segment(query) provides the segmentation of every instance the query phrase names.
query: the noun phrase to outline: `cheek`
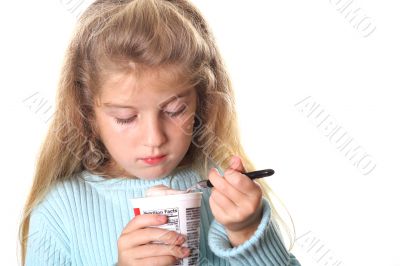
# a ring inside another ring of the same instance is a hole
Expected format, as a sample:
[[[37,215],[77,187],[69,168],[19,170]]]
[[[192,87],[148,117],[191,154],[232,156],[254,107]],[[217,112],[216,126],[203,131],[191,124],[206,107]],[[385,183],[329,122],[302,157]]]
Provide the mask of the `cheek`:
[[[109,124],[109,121],[107,121],[106,117],[102,116],[98,116],[97,115],[96,120],[98,127],[98,131],[101,138],[105,143],[109,141],[107,140],[110,139],[110,134],[111,136],[113,131]]]
[[[180,126],[174,126],[172,130],[170,131],[169,138],[171,140],[173,147],[174,147],[180,150],[186,150],[189,145],[190,145],[192,138],[192,131],[188,129],[188,126],[184,127],[182,125]]]
[[[124,142],[123,135],[122,133],[121,135],[121,128],[123,127],[118,127],[118,125],[115,125],[114,121],[108,117],[101,117],[101,116],[97,118],[98,131],[101,139],[104,144],[109,152],[112,153],[118,152],[124,149],[120,147],[124,147],[127,145],[122,145],[120,144]]]
[[[181,117],[173,121],[176,126],[176,128],[180,130],[182,135],[183,134],[190,136],[193,134],[194,121],[195,117],[195,107],[192,106],[192,108],[188,108],[188,109],[185,114]]]
[[[172,124],[172,130],[175,136],[178,137],[178,135],[180,139],[191,139],[193,132],[193,124],[194,126],[193,120],[194,122],[193,117],[190,117],[188,116],[176,121],[175,120]]]

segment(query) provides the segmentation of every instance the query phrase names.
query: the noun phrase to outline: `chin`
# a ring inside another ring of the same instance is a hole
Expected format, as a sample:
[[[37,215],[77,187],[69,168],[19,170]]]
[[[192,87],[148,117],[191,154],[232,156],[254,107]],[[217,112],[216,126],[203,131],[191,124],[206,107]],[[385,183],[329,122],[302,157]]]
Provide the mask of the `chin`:
[[[158,179],[167,176],[170,172],[171,174],[172,170],[161,168],[154,167],[150,167],[146,169],[141,171],[129,171],[129,172],[131,176],[140,177],[140,179],[151,180]]]

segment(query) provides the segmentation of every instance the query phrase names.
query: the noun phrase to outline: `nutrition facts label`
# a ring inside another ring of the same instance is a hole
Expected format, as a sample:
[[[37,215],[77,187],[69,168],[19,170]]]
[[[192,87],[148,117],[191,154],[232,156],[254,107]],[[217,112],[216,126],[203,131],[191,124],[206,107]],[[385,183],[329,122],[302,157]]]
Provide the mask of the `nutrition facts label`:
[[[187,232],[187,241],[188,245],[190,248],[190,256],[188,259],[188,265],[197,265],[199,257],[199,235],[200,211],[200,207],[195,207],[197,208],[187,208],[186,210]]]
[[[161,228],[170,231],[175,231],[186,236],[187,240],[182,246],[188,247],[190,249],[190,253],[189,257],[184,258],[177,262],[174,266],[194,266],[199,264],[200,253],[199,249],[200,227],[200,217],[201,213],[200,209],[201,203],[201,192],[192,192],[194,193],[171,195],[163,197],[136,198],[131,200],[133,207],[134,216],[148,214],[153,214],[164,215],[168,217],[167,223],[153,227]],[[161,244],[165,244],[160,238],[159,241],[152,241],[152,243]]]
[[[167,223],[157,227],[178,232],[180,232],[179,217],[179,209],[177,208],[169,208],[167,209],[153,210],[149,210],[143,211],[143,214],[156,214],[165,215],[168,217],[168,221]]]
[[[175,266],[182,265],[187,265],[191,266],[197,265],[199,257],[199,235],[200,211],[200,207],[193,208],[186,208],[186,217],[187,239],[187,245],[190,249],[190,256],[187,258],[188,264],[184,264],[184,259],[176,263]],[[167,208],[169,209],[149,210],[143,211],[143,214],[159,214],[168,216],[168,222],[165,224],[158,227],[160,228],[180,232],[179,216],[179,212],[178,208]]]

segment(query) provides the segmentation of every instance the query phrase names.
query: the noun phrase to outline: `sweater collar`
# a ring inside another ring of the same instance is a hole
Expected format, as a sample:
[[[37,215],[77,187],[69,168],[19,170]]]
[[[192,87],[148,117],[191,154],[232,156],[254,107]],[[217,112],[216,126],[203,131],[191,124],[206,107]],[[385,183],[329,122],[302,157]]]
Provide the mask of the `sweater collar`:
[[[177,169],[173,171],[168,175],[160,178],[154,179],[142,179],[138,178],[136,179],[123,177],[113,178],[107,178],[102,176],[96,175],[86,170],[82,172],[80,176],[83,180],[91,185],[95,185],[99,188],[116,189],[146,189],[153,186],[158,185],[165,185],[170,187],[174,189],[178,189],[183,190],[193,185],[197,182],[203,179],[198,173],[189,167],[185,168]]]

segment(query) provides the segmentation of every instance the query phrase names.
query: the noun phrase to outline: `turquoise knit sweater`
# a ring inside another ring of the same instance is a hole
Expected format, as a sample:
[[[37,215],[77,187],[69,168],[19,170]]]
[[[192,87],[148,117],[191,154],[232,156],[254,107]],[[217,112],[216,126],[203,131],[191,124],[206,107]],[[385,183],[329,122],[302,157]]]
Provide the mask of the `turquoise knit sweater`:
[[[26,265],[83,265],[87,266],[116,265],[118,258],[117,241],[123,229],[133,216],[133,209],[130,203],[129,199],[137,197],[143,197],[146,190],[152,186],[162,184],[177,189],[183,190],[202,179],[197,172],[187,168],[178,170],[165,177],[154,180],[128,179],[124,178],[108,179],[94,175],[86,171],[66,181],[61,182],[52,188],[45,198],[33,211],[30,218],[29,234],[26,257]],[[270,218],[271,212],[267,201],[263,199],[263,217],[257,230],[248,241],[237,247],[232,247],[222,225],[214,220],[208,201],[211,191],[207,188],[203,193],[201,210],[200,265],[274,265],[300,265],[294,256],[285,249],[276,225]]]

